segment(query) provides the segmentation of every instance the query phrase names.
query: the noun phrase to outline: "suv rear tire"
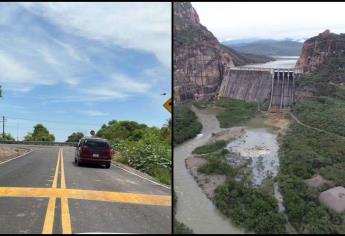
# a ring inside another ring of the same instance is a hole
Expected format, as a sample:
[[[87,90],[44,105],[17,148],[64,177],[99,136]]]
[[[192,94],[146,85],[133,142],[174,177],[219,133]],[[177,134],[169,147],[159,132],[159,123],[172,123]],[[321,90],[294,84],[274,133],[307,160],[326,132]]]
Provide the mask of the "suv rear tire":
[[[111,164],[109,163],[110,164],[105,164],[105,168],[108,168],[106,169],[110,168]]]

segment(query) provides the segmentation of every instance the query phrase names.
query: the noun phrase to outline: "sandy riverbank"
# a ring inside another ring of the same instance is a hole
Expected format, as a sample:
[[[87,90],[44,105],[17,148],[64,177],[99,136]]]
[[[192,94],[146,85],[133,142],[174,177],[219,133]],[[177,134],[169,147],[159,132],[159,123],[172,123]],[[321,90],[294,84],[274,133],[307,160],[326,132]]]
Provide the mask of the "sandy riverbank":
[[[214,197],[215,189],[224,183],[226,179],[226,175],[218,175],[214,174],[212,175],[208,175],[198,172],[198,168],[208,163],[206,159],[199,157],[196,155],[191,155],[185,159],[185,164],[188,171],[193,176],[196,181],[208,198],[212,199]],[[244,127],[234,127],[227,129],[223,130],[216,133],[212,133],[212,136],[209,138],[208,143],[211,143],[216,141],[223,140],[227,142],[227,143],[242,136],[244,133]]]

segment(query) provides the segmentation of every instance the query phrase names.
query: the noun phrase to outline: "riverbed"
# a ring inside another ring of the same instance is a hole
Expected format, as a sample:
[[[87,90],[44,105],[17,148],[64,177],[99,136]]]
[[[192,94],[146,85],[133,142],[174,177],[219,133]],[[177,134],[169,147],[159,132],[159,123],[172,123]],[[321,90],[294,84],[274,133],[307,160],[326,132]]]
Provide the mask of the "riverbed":
[[[245,126],[244,133],[240,138],[231,142],[227,145],[227,149],[232,153],[237,155],[232,155],[228,158],[229,164],[235,166],[239,163],[250,161],[249,167],[251,170],[251,179],[253,186],[260,186],[265,179],[274,177],[278,174],[279,168],[279,163],[278,152],[279,146],[277,140],[277,131],[265,125],[263,119],[259,116],[258,116]],[[251,122],[255,124],[255,127],[251,126]]]
[[[207,198],[197,183],[187,170],[185,164],[185,160],[196,147],[206,144],[212,135],[212,133],[217,133],[223,130],[219,127],[219,123],[216,117],[218,111],[216,108],[199,110],[193,106],[192,109],[195,112],[203,126],[202,132],[194,138],[174,148],[174,187],[178,199],[176,208],[176,219],[193,229],[194,233],[208,233],[221,234],[226,233],[230,234],[239,233],[244,233],[244,230],[233,225],[230,220],[220,213],[211,200]],[[254,159],[251,164],[253,185],[260,185],[264,179],[270,176],[275,177],[278,173],[279,169],[278,148],[277,135],[283,128],[288,126],[282,122],[274,122],[273,126],[278,125],[283,127],[273,129],[272,125],[268,125],[269,121],[261,116],[257,116],[245,124],[245,135],[238,139],[229,143],[228,147],[243,156]],[[261,64],[251,65],[246,65],[250,67],[254,66],[264,68],[294,68],[298,57],[280,57],[275,61]],[[280,211],[283,211],[282,204],[282,199],[276,184],[274,188],[274,193],[278,201]],[[239,145],[242,141],[245,145]]]
[[[213,109],[201,110],[194,107],[191,109],[195,112],[203,126],[202,132],[193,139],[186,142],[174,148],[174,188],[178,199],[176,209],[176,216],[177,220],[185,224],[192,229],[196,233],[205,234],[203,233],[226,234],[239,234],[244,233],[244,231],[232,225],[229,219],[222,215],[214,205],[211,200],[207,198],[192,176],[190,175],[185,166],[185,158],[187,158],[196,147],[201,146],[206,143],[212,134],[223,130],[219,127],[219,123],[215,115],[218,111]]]

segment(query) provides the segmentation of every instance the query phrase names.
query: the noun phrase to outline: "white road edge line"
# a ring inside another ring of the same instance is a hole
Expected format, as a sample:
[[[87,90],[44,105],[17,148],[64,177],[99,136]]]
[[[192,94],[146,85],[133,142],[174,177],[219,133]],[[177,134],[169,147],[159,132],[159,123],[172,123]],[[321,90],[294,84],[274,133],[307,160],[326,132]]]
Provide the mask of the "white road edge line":
[[[31,149],[30,151],[21,155],[17,157],[12,158],[8,160],[1,162],[0,161],[0,165],[1,165],[8,162],[16,159],[24,156],[29,154],[35,150]]]
[[[123,168],[113,164],[112,162],[111,165],[127,172],[131,174],[141,178],[155,184],[170,190],[171,188],[169,187],[154,181],[139,175],[132,172]]]

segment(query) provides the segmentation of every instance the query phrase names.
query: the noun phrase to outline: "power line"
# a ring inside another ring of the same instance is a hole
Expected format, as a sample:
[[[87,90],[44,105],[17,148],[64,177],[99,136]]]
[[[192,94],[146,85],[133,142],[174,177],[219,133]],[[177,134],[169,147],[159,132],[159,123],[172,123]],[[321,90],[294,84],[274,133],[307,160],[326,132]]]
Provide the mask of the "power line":
[[[36,123],[44,123],[42,122],[49,123],[56,123],[68,125],[68,124],[79,125],[95,126],[99,126],[101,124],[92,123],[94,124],[88,123],[83,123],[77,122],[79,123],[73,122],[67,121],[69,122],[56,121],[40,120],[26,119],[28,118],[11,117],[7,116],[7,118],[11,119],[24,120],[28,121],[32,121]],[[101,123],[105,123],[107,122],[103,122]]]

